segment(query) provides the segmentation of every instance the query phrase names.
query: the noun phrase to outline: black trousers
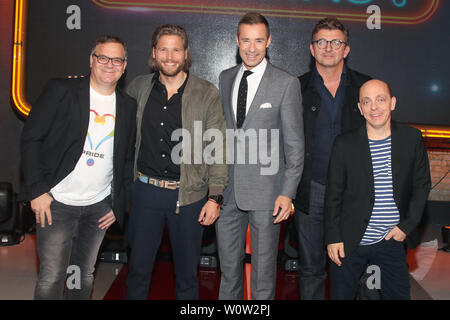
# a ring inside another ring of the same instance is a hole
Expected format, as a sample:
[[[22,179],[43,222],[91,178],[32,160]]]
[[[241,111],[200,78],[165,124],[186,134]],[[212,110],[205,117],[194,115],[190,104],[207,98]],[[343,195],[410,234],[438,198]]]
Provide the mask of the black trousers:
[[[378,286],[382,299],[387,300],[410,300],[410,281],[405,249],[403,242],[398,242],[393,239],[387,240],[383,240],[375,244],[364,246],[360,246],[352,253],[341,260],[342,266],[337,266],[334,262],[330,262],[330,299],[345,300],[350,300],[355,298],[361,276],[365,272],[369,273],[366,284],[370,287],[374,287]]]
[[[159,249],[165,225],[167,224],[170,238],[175,272],[176,294],[176,299],[191,300],[198,299],[198,269],[203,231],[204,227],[199,224],[198,219],[201,210],[207,198],[187,206],[180,207],[180,213],[176,214],[176,203],[178,199],[178,190],[170,190],[143,183],[138,180],[131,186],[131,206],[128,230],[128,239],[131,249],[129,264],[129,271],[127,279],[126,299],[148,299],[149,289],[154,262]]]

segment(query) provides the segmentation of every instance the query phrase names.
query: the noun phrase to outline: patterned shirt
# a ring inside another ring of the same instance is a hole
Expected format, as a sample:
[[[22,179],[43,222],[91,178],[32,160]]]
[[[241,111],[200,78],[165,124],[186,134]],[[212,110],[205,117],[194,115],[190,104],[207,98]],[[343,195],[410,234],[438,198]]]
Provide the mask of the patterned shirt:
[[[391,136],[382,140],[369,140],[373,171],[374,180],[375,198],[374,205],[369,223],[362,239],[359,245],[370,245],[381,241],[400,221],[400,215],[393,196],[392,172],[391,161]]]

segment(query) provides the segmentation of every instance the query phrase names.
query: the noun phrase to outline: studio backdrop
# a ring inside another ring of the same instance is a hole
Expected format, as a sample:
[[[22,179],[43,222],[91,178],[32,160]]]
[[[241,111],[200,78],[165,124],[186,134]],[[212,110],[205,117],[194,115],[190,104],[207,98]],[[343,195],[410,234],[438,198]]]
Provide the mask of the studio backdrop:
[[[347,62],[351,68],[389,82],[398,100],[397,110],[392,114],[395,120],[415,124],[450,126],[450,76],[450,33],[450,1],[435,0],[224,0],[132,0],[29,0],[28,4],[26,32],[26,67],[24,77],[24,93],[31,106],[49,78],[89,74],[89,55],[92,43],[101,34],[111,34],[119,36],[127,43],[129,54],[127,71],[121,85],[126,86],[135,76],[149,72],[147,63],[150,52],[149,44],[151,35],[155,28],[162,24],[174,24],[184,26],[190,38],[190,47],[194,61],[191,72],[218,85],[219,72],[237,63],[236,29],[240,18],[246,11],[258,11],[267,17],[271,29],[272,43],[268,50],[268,57],[273,64],[297,76],[309,71],[312,62],[309,47],[312,29],[317,21],[324,16],[333,15],[342,20],[350,30],[350,43],[351,51]]]

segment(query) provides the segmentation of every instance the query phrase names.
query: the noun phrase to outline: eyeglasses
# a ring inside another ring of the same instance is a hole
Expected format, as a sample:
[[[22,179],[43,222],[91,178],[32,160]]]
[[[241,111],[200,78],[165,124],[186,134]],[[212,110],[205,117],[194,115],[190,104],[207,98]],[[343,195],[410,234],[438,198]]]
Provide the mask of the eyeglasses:
[[[122,66],[126,60],[127,59],[117,58],[112,58],[102,55],[100,55],[92,54],[92,56],[96,57],[98,63],[106,65],[107,64],[111,61],[113,66]]]
[[[316,43],[319,49],[324,49],[329,45],[327,44],[331,43],[331,48],[337,50],[341,48],[342,44],[348,44],[344,41],[339,39],[328,40],[324,39],[317,39],[319,40],[312,41],[312,43]]]

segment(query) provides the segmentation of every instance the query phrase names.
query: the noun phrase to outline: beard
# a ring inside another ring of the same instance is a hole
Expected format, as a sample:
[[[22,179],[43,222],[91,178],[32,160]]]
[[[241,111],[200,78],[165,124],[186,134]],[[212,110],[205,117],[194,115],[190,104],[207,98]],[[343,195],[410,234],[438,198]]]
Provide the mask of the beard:
[[[177,75],[182,71],[183,71],[185,65],[185,61],[184,59],[178,63],[178,67],[175,69],[170,69],[164,68],[163,63],[162,63],[159,61],[155,60],[156,66],[159,72],[165,76],[170,77],[176,76]]]

